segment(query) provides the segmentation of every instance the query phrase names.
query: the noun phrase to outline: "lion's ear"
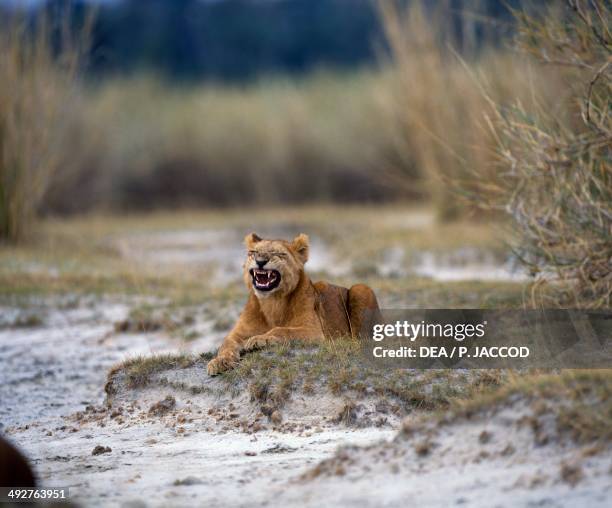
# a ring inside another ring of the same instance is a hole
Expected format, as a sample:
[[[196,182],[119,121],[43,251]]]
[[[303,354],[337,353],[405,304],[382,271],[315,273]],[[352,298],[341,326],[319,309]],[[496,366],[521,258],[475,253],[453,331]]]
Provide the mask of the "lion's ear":
[[[244,242],[247,248],[247,249],[251,249],[256,243],[262,240],[262,238],[255,233],[250,233],[245,237]]]
[[[302,263],[306,263],[308,259],[309,253],[309,239],[307,235],[303,233],[294,238],[292,243],[292,247],[298,255],[299,258]]]

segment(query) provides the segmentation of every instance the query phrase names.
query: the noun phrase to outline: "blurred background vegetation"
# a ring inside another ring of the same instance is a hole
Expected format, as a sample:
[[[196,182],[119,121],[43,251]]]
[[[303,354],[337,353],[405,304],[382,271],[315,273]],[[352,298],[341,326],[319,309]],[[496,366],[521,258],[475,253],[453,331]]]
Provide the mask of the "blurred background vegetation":
[[[375,202],[428,197],[432,189],[427,178],[456,164],[455,154],[441,147],[438,138],[452,138],[452,151],[472,152],[475,121],[480,121],[484,100],[450,48],[483,65],[494,80],[495,95],[505,100],[530,93],[524,74],[507,70],[520,64],[504,53],[504,36],[512,32],[510,10],[493,1],[435,1],[425,10],[399,2],[393,11],[369,0],[202,1],[196,0],[113,1],[91,2],[57,0],[34,2],[0,2],[5,27],[11,27],[13,53],[33,35],[39,56],[26,59],[21,69],[5,69],[16,80],[27,80],[28,71],[53,73],[39,63],[44,52],[47,61],[81,60],[81,74],[72,76],[71,96],[53,99],[68,102],[52,121],[40,122],[33,107],[31,118],[19,121],[48,125],[67,134],[55,143],[54,156],[64,156],[39,186],[38,213],[66,214],[99,209],[146,209],[323,202]],[[88,43],[79,54],[61,33],[67,30]],[[438,201],[445,216],[458,212],[444,194]],[[66,84],[49,79],[44,89],[67,91]],[[393,23],[408,23],[402,39]]]
[[[402,1],[338,0],[167,0],[45,1],[0,0],[0,237],[23,240],[35,217],[89,212],[329,203],[375,203],[405,201],[434,206],[441,220],[509,214],[517,223],[518,254],[536,273],[553,272],[564,281],[580,280],[574,302],[586,294],[593,305],[609,305],[611,292],[610,197],[610,5],[608,0],[553,0],[546,2],[475,0]],[[564,179],[570,170],[579,180]]]

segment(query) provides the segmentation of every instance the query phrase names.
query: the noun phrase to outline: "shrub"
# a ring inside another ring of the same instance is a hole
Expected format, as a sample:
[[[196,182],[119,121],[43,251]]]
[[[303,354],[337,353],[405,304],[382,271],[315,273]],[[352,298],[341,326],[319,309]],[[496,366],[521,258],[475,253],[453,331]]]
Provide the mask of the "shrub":
[[[563,67],[563,92],[560,96],[566,98],[559,108],[527,108],[518,101],[513,107],[497,107],[495,129],[500,145],[502,179],[486,191],[489,205],[503,208],[513,217],[517,233],[517,251],[521,259],[539,276],[539,287],[552,287],[553,303],[589,307],[609,307],[612,291],[612,169],[610,163],[612,140],[612,126],[610,122],[612,63],[612,44],[610,3],[602,0],[570,0],[561,8],[542,17],[516,12],[519,25],[517,45],[523,52],[535,56],[546,64]],[[539,304],[551,303],[550,296],[544,297],[544,291],[535,293]]]

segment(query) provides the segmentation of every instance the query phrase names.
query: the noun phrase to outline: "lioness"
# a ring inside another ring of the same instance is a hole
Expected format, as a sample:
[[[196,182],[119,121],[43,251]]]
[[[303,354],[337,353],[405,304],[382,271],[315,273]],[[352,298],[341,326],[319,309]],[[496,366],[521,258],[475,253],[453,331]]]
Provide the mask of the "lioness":
[[[348,289],[323,282],[312,283],[303,268],[309,257],[309,238],[302,233],[291,241],[263,239],[253,232],[244,238],[248,252],[244,267],[244,280],[249,290],[249,298],[236,324],[223,341],[217,356],[208,363],[208,374],[213,375],[235,367],[239,361],[240,353],[274,343],[295,339],[319,341],[327,337],[358,336],[366,309],[377,313],[378,305],[374,292],[367,285],[357,284]]]

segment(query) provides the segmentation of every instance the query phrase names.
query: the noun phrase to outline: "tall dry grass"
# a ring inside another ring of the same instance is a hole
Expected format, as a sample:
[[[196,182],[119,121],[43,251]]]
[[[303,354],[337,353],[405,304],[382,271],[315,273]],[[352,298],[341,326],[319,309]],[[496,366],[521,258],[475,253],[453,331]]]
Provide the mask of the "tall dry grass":
[[[7,21],[3,19],[0,28],[0,240],[16,241],[22,239],[27,234],[50,183],[60,166],[63,154],[60,149],[65,131],[65,118],[73,105],[69,101],[75,90],[76,78],[86,30],[75,39],[67,24],[57,27],[50,24],[47,17],[41,16],[34,21],[19,13]]]
[[[241,86],[209,83],[181,87],[162,82],[152,76],[113,79],[85,90],[73,138],[95,137],[86,150],[74,154],[74,163],[89,175],[84,183],[75,172],[73,179],[63,179],[49,194],[46,205],[54,211],[73,212],[63,198],[78,181],[81,189],[76,199],[88,198],[79,205],[81,209],[92,206],[120,209],[147,209],[185,207],[249,206],[312,202],[369,202],[396,199],[401,195],[379,177],[378,167],[393,149],[382,127],[384,121],[372,90],[381,87],[382,76],[373,72],[363,71],[350,74],[321,72],[298,81],[276,77]],[[84,147],[85,138],[78,143]]]
[[[450,38],[449,20],[455,19],[443,2],[438,10],[427,9],[417,0],[406,5],[391,1],[380,1],[380,12],[391,53],[390,65],[392,77],[388,94],[381,96],[381,104],[387,115],[388,136],[393,140],[399,163],[389,167],[388,172],[406,186],[423,185],[423,191],[431,197],[442,219],[450,219],[474,209],[469,200],[462,199],[461,193],[469,195],[474,189],[473,178],[477,173],[481,181],[493,184],[498,175],[496,167],[497,141],[487,125],[486,116],[494,114],[495,108],[489,98],[496,104],[509,104],[519,100],[528,107],[536,94],[550,104],[558,92],[554,71],[536,67],[497,42],[482,40],[477,51],[467,51],[460,56],[454,48],[460,41]],[[499,34],[503,27],[495,26],[493,31]],[[473,18],[466,18],[466,24],[472,22]],[[421,175],[422,179],[415,179],[415,173]],[[464,36],[470,32],[464,29]]]
[[[612,128],[610,115],[612,107],[612,8],[606,0],[568,0],[563,8],[538,16],[517,12],[519,27],[517,45],[523,54],[534,56],[545,64],[562,68],[562,95],[564,108],[553,110],[543,107],[529,107],[517,101],[511,108],[497,104],[492,131],[498,136],[502,178],[485,190],[486,204],[504,208],[514,219],[518,239],[517,252],[539,277],[539,287],[552,288],[553,303],[589,307],[610,307],[612,296]],[[534,296],[539,305],[549,305],[552,301],[541,296],[552,292],[535,291]]]

